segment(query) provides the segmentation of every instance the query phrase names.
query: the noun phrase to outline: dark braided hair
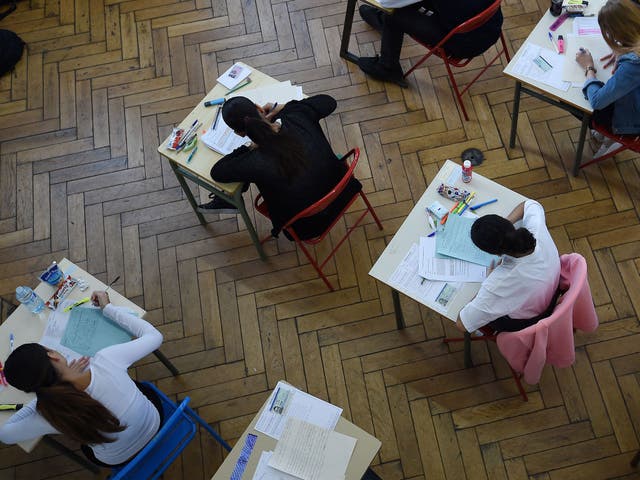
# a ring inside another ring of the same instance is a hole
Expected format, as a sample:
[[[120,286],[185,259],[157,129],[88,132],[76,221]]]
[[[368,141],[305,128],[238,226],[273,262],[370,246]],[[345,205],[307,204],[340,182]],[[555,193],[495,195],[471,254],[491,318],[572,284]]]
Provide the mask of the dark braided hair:
[[[510,221],[503,217],[491,214],[478,218],[473,224],[471,230],[471,237],[474,244],[483,251],[496,255],[501,255],[505,254],[513,256],[518,256],[532,251],[536,245],[536,240],[529,230],[523,227],[516,229]]]

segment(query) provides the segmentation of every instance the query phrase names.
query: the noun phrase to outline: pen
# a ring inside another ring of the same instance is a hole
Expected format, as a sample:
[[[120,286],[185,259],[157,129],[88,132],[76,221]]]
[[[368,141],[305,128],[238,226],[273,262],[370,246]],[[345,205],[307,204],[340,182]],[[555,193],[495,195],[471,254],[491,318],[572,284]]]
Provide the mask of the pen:
[[[86,297],[78,301],[73,304],[68,306],[63,309],[63,312],[67,312],[74,308],[75,307],[88,302],[90,301],[90,297]]]
[[[559,50],[558,46],[555,41],[551,32],[548,32],[548,38],[554,47],[554,48],[556,51],[556,53],[560,53]]]
[[[225,97],[234,92],[242,88],[251,83],[251,79],[249,78],[247,78],[245,82],[229,90],[225,95]]]
[[[222,98],[215,99],[204,102],[204,106],[206,107],[223,104],[225,101],[225,100],[222,96]]]
[[[16,410],[14,411],[20,410],[23,406],[23,404],[0,404],[0,411],[7,411]]]
[[[457,202],[451,209],[448,213],[444,215],[440,223],[443,225],[445,224],[449,214],[454,212],[458,206],[459,206],[460,202]]]
[[[273,396],[273,398],[269,408],[269,411],[271,411],[273,407],[276,400],[278,394],[280,390],[280,387],[278,387],[278,388],[275,392]]]
[[[493,200],[486,201],[470,208],[473,212],[474,211],[484,206],[494,203],[498,201],[497,199],[491,199]]]
[[[112,280],[105,290],[105,294],[120,278],[119,274],[114,280]]]
[[[198,148],[197,146],[196,146],[189,155],[186,161],[187,164],[190,163]]]
[[[9,337],[10,351],[13,352],[14,348],[14,334],[12,333],[10,333]]]
[[[219,108],[218,108],[214,122],[211,130],[214,131],[216,128],[220,114],[221,109]]]
[[[458,215],[462,215],[466,210],[469,206],[475,195],[475,192],[473,192],[464,200],[464,204],[463,208],[458,211]]]

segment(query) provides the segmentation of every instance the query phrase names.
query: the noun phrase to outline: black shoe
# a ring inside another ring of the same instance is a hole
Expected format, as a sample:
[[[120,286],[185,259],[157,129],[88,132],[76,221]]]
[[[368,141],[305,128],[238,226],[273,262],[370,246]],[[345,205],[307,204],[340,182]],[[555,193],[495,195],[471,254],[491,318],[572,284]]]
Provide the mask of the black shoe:
[[[363,4],[359,6],[359,13],[362,19],[369,25],[376,30],[380,32],[382,31],[384,23],[384,15],[386,14],[379,9],[368,5]]]
[[[237,214],[238,210],[235,206],[228,202],[218,197],[211,193],[208,197],[213,199],[208,203],[199,205],[197,209],[198,213],[225,214]]]
[[[403,88],[407,88],[408,84],[404,78],[402,70],[399,66],[395,68],[389,68],[380,63],[378,55],[375,57],[359,57],[358,63],[359,68],[364,72],[374,78],[382,81],[395,83]]]

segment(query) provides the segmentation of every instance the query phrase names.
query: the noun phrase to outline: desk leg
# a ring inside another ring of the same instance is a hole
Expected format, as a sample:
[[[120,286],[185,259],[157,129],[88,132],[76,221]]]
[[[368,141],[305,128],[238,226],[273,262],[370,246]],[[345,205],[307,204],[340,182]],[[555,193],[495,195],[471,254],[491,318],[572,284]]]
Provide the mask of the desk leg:
[[[464,362],[465,368],[473,367],[473,363],[471,355],[471,334],[468,332],[464,332]]]
[[[44,442],[51,447],[69,458],[83,467],[87,469],[96,474],[100,472],[100,468],[87,460],[56,440],[46,434],[43,438]]]
[[[198,219],[203,226],[207,223],[201,213],[197,211],[198,205],[191,190],[184,177],[178,170],[172,161],[168,161],[181,186],[189,202],[197,216]]]
[[[254,225],[247,213],[242,196],[242,189],[237,189],[235,193],[233,198],[233,202],[237,207],[242,218],[261,259],[266,261],[266,255],[257,233]]]
[[[400,302],[399,293],[398,291],[392,288],[392,298],[393,302],[397,325],[397,329],[404,329],[405,327],[402,310]]]
[[[180,372],[177,369],[164,354],[157,349],[153,352],[158,359],[158,360],[162,362],[167,369],[171,372],[173,376],[177,376]]]
[[[357,64],[358,57],[348,51],[349,44],[355,8],[357,0],[348,0],[345,15],[342,38],[341,42],[340,51],[340,56],[346,60]]]
[[[515,144],[515,140],[517,131],[517,127],[519,111],[519,105],[521,93],[521,89],[522,85],[520,81],[516,81],[514,92],[514,96],[512,117],[509,147],[514,148]]]
[[[579,140],[576,152],[576,156],[574,161],[573,172],[573,176],[575,177],[578,175],[583,153],[584,146],[585,142],[587,129],[590,121],[591,116],[583,113]]]
[[[361,480],[383,480],[370,468],[368,468],[365,472],[363,476],[362,475]]]

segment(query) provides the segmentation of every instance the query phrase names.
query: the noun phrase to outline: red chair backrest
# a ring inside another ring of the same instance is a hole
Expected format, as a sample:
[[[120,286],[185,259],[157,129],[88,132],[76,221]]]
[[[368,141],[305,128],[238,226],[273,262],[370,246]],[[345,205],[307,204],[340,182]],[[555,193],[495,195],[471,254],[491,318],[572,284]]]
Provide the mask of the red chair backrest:
[[[498,10],[500,8],[501,0],[495,0],[489,7],[475,16],[463,22],[452,30],[439,42],[437,46],[441,46],[449,40],[452,35],[466,33],[472,31],[488,22]]]
[[[341,193],[346,187],[349,182],[353,177],[353,173],[357,165],[359,158],[359,148],[354,148],[347,153],[342,159],[345,164],[349,167],[341,180],[335,187],[322,198],[300,212],[288,221],[282,228],[283,230],[302,218],[309,217],[321,212],[327,208]],[[349,166],[348,158],[353,155],[353,159]]]

